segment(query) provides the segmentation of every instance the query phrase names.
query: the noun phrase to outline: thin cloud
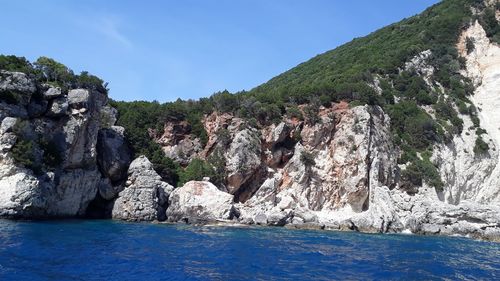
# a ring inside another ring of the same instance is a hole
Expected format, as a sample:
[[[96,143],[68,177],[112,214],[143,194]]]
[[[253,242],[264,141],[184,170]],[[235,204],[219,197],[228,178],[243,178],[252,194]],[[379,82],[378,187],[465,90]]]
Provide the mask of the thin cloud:
[[[109,14],[109,15],[79,17],[72,17],[73,22],[77,25],[95,34],[98,34],[105,37],[107,39],[120,45],[125,48],[132,48],[133,44],[131,40],[121,31],[122,26],[122,20],[118,16]]]
[[[108,38],[117,42],[130,49],[133,45],[131,41],[120,31],[120,21],[117,17],[113,16],[108,16],[100,18],[96,23],[95,28],[96,30]]]

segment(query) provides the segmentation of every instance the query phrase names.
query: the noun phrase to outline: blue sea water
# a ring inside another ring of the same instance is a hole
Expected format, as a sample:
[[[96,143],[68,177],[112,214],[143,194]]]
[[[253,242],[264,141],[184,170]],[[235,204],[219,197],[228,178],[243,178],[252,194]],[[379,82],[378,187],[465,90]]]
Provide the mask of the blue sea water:
[[[338,232],[290,230],[278,228],[197,227],[193,226],[119,222],[102,220],[47,221],[37,222],[17,222],[0,220],[0,280],[375,280],[385,279],[406,280],[434,280],[438,279],[459,280],[500,280],[500,244],[476,241],[468,239],[403,235],[374,235]]]

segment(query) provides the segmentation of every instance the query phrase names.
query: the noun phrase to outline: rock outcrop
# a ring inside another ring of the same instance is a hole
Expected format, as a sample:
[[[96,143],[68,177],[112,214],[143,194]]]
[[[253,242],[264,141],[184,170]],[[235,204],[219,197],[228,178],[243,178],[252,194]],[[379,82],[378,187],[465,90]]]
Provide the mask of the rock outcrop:
[[[215,186],[209,182],[192,181],[187,183],[183,186],[174,190],[170,195],[169,200],[169,205],[166,213],[168,221],[175,222],[179,221],[189,223],[211,222],[215,221],[232,219],[235,215],[233,205],[233,195],[221,191]]]
[[[103,127],[101,119],[105,114],[101,110],[106,106],[108,99],[105,93],[89,89],[74,89],[63,93],[61,89],[46,85],[39,85],[26,75],[21,73],[1,71],[0,92],[8,98],[2,98],[0,105],[1,128],[0,135],[0,216],[20,218],[55,217],[64,217],[85,216],[89,203],[94,200],[102,182],[109,177],[114,181],[123,180],[122,170],[127,169],[128,163],[121,148],[125,143],[123,137],[113,143],[108,141],[104,144],[106,152],[100,158],[106,173],[102,174],[98,167],[97,146],[98,136],[101,129],[110,130]]]
[[[112,211],[112,218],[131,221],[148,221],[159,220],[161,221],[166,219],[166,210],[169,196],[173,189],[173,187],[162,181],[160,176],[154,171],[152,163],[145,157],[141,156],[132,162],[128,170],[128,178],[124,189],[118,195],[118,197],[114,203]]]
[[[369,209],[370,186],[395,185],[398,172],[396,161],[397,153],[389,137],[389,118],[377,107],[369,106],[350,108],[345,104],[339,104],[320,112],[321,122],[315,125],[305,125],[300,133],[302,142],[295,144],[292,158],[281,168],[269,168],[267,178],[251,199],[237,206],[241,212],[240,219],[248,223],[262,223],[264,216],[268,224],[279,225],[291,223],[294,216],[298,217],[295,222],[313,223],[318,221],[315,212],[327,212],[345,208],[354,213],[360,213]],[[279,136],[285,125],[280,125],[271,134],[273,139],[279,142],[287,137]],[[312,158],[306,160],[306,155]],[[286,125],[292,127],[291,123]]]

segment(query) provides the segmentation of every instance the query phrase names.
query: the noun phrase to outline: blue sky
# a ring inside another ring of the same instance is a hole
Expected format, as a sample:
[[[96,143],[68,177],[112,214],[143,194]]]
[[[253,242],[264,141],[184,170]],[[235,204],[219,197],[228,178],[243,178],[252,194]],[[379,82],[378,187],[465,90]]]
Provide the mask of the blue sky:
[[[65,64],[76,72],[86,70],[109,82],[110,96],[118,100],[157,100],[161,102],[208,96],[217,91],[227,89],[233,92],[254,87],[314,56],[389,24],[419,13],[439,0],[402,1],[398,0],[229,0],[94,0],[80,1],[58,0],[24,0],[20,1],[0,0],[2,15],[0,19],[0,53],[24,56],[31,60],[41,56],[51,57]]]

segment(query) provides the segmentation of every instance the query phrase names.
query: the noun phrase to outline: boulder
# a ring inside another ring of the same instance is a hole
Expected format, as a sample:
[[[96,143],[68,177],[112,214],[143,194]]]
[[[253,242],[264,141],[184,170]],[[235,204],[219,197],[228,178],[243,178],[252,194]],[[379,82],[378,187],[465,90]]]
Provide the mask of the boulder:
[[[39,217],[44,215],[47,204],[47,200],[41,194],[41,190],[39,187],[39,180],[28,172],[26,171],[17,171],[12,165],[8,172],[6,163],[3,163],[1,168],[0,187],[0,217],[14,218],[31,217]]]
[[[209,182],[196,181],[192,181],[185,184],[184,186],[174,190],[170,195],[169,200],[169,206],[167,210],[167,215],[168,221],[172,222],[183,221],[188,223],[205,222],[232,219],[235,213],[233,205],[233,195],[227,193],[219,190],[216,186]]]
[[[256,215],[253,220],[254,220],[254,223],[258,225],[267,225],[268,221],[266,214],[262,213],[260,213]]]
[[[115,126],[109,128],[101,129],[98,134],[97,147],[97,159],[102,173],[112,181],[115,182],[125,179],[127,175],[127,170],[131,160],[130,158],[131,152],[125,140],[123,127]]]
[[[269,139],[266,140],[274,144],[277,144],[283,142],[290,134],[291,129],[290,128],[286,123],[282,122],[276,126],[272,132],[272,133]]]
[[[192,139],[190,136],[178,142],[178,144],[171,146],[164,146],[163,151],[166,157],[170,158],[176,162],[182,165],[186,166],[194,159],[198,157],[198,153],[202,150],[202,146],[198,138]]]
[[[89,90],[83,89],[73,89],[75,90],[70,90],[68,93],[68,102],[69,106],[76,108],[80,108],[87,107],[90,102],[90,98],[91,96]]]
[[[53,99],[62,95],[62,93],[61,88],[57,87],[49,87],[43,94],[44,99],[49,100]]]
[[[112,218],[131,221],[148,221],[159,220],[161,221],[166,219],[165,214],[169,195],[173,189],[173,187],[162,181],[160,176],[154,171],[152,163],[144,156],[140,156],[131,163],[128,172],[128,178],[124,190],[119,193],[112,210]]]
[[[62,116],[66,114],[68,109],[68,102],[66,98],[64,97],[60,97],[53,100],[51,105],[47,113],[47,116],[52,117],[58,117]]]
[[[7,98],[7,94],[12,100],[12,98],[16,99],[18,104],[25,106],[28,104],[31,98],[32,94],[34,94],[36,90],[36,86],[34,82],[25,74],[20,72],[12,72],[0,70],[0,102],[3,98]]]
[[[105,128],[109,128],[115,125],[116,121],[117,121],[117,117],[116,117],[118,113],[117,109],[114,108],[108,105],[102,107],[100,116],[101,122],[101,127]]]
[[[0,130],[0,134],[11,132],[12,132],[14,127],[18,120],[17,118],[10,117],[6,117],[1,121]]]

